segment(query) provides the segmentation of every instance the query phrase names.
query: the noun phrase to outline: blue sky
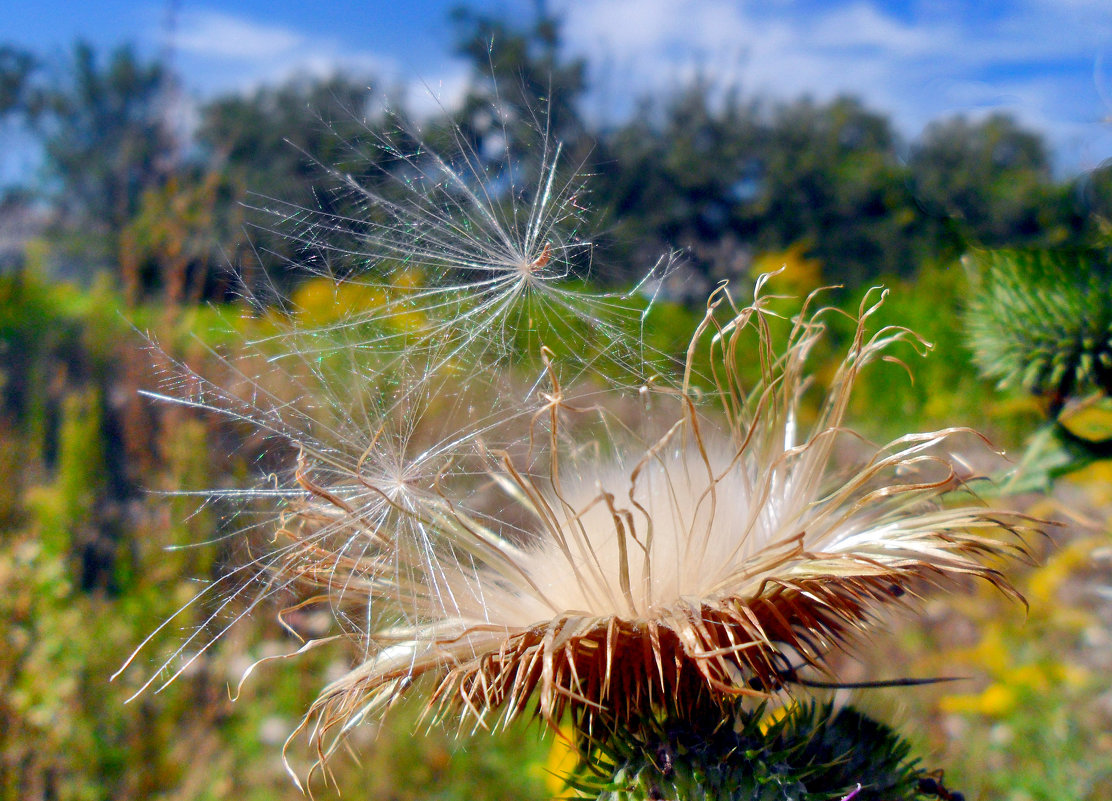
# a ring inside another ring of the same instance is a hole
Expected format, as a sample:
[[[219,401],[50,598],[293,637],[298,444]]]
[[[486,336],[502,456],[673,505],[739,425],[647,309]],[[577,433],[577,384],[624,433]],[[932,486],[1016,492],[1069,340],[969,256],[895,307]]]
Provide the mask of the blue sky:
[[[1112,0],[905,0],[550,0],[549,7],[563,15],[567,50],[588,59],[596,90],[588,102],[588,113],[603,116],[628,107],[639,94],[675,88],[700,73],[759,97],[791,99],[807,92],[820,100],[850,92],[893,118],[904,137],[916,137],[930,120],[957,113],[975,116],[1005,110],[1048,136],[1062,171],[1090,169],[1112,157]],[[128,41],[154,56],[167,40],[167,8],[174,7],[174,58],[191,98],[202,99],[223,91],[241,91],[300,73],[325,74],[339,68],[375,76],[408,90],[412,102],[427,102],[428,88],[448,104],[463,92],[466,66],[451,57],[452,28],[448,14],[458,0],[349,0],[302,3],[285,0],[175,0],[104,0],[86,3],[58,0],[0,0],[0,38],[46,53],[60,54],[79,36],[105,47]],[[506,0],[472,6],[528,20],[534,0]]]

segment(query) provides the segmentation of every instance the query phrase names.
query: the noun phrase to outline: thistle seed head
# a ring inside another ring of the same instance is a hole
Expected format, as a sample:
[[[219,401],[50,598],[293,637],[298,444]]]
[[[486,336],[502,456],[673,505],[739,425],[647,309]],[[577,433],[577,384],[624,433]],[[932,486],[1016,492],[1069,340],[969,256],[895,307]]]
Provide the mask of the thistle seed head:
[[[364,282],[378,299],[358,315],[327,326],[310,325],[291,313],[279,334],[254,340],[252,362],[227,361],[229,384],[202,378],[180,363],[160,398],[221,413],[262,430],[291,467],[248,498],[277,505],[268,551],[206,590],[221,608],[245,597],[248,610],[277,593],[296,595],[290,609],[326,608],[359,655],[348,674],[326,686],[307,717],[323,761],[354,725],[374,717],[419,685],[428,692],[430,712],[480,727],[496,726],[531,711],[553,726],[569,712],[584,730],[665,715],[698,718],[717,715],[741,698],[771,694],[802,664],[827,670],[826,658],[869,628],[880,605],[908,603],[923,585],[971,575],[1013,592],[985,557],[1022,548],[1022,534],[1039,522],[977,504],[958,492],[973,478],[953,452],[971,439],[960,429],[908,434],[870,451],[852,468],[839,464],[839,443],[853,437],[844,420],[855,381],[863,367],[900,343],[920,344],[907,329],[869,327],[884,293],[871,293],[857,311],[855,332],[833,375],[819,386],[808,359],[827,329],[815,295],[788,311],[758,280],[750,301],[742,302],[723,285],[712,294],[684,357],[669,371],[643,344],[647,283],[625,297],[596,293],[563,283],[571,271],[561,225],[575,199],[555,179],[555,149],[544,151],[535,201],[518,209],[514,191],[499,199],[487,173],[471,164],[469,177],[423,150],[400,161],[427,179],[405,203],[343,179],[374,213],[365,224],[329,215],[311,224],[316,240],[338,230],[360,243],[365,274],[346,272],[337,282]],[[174,655],[201,654],[213,639],[198,631]]]
[[[771,300],[759,286],[752,304],[738,309],[724,289],[715,294],[690,347],[685,382],[672,389],[642,388],[638,431],[622,426],[621,410],[630,393],[620,388],[595,388],[576,400],[548,368],[552,385],[531,414],[527,449],[485,451],[486,477],[441,475],[435,488],[413,509],[394,505],[372,524],[338,498],[340,493],[313,485],[293,537],[309,546],[337,527],[369,544],[355,561],[323,555],[330,589],[344,588],[334,606],[367,605],[391,610],[359,637],[367,657],[347,675],[325,688],[313,711],[322,744],[389,704],[427,677],[433,712],[485,728],[533,711],[554,727],[569,709],[584,729],[657,714],[719,716],[740,697],[764,696],[783,687],[796,662],[826,670],[825,659],[869,627],[878,606],[911,600],[922,585],[971,574],[1013,592],[984,556],[1022,547],[1022,533],[1039,524],[1018,514],[942,501],[972,478],[947,450],[962,430],[909,434],[885,445],[848,472],[833,469],[836,442],[847,435],[843,420],[855,378],[864,366],[899,341],[915,341],[905,329],[868,330],[868,319],[882,301],[875,294],[859,312],[856,334],[809,428],[801,423],[808,353],[824,334],[823,311],[799,310],[781,347],[772,333]],[[713,384],[697,392],[691,375],[700,350],[712,365]],[[743,367],[760,364],[755,384],[744,383]]]

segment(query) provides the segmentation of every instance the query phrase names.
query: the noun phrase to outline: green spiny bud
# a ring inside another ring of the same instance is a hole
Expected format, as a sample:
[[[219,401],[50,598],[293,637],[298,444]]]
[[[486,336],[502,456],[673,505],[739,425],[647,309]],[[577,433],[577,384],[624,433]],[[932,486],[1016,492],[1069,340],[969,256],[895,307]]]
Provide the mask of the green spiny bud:
[[[967,322],[975,358],[983,373],[1004,387],[1017,386],[1059,400],[1094,390],[1112,393],[1112,271],[1108,251],[1001,250],[997,251],[975,251],[966,259],[975,289],[967,310]]]
[[[569,783],[574,790],[602,801],[658,801],[665,798],[686,801],[835,801],[849,797],[857,801],[908,801],[922,797],[921,780],[927,775],[909,755],[910,746],[888,727],[852,709],[809,703],[793,705],[780,717],[767,715],[765,707],[739,712],[732,719],[708,718],[703,721],[676,718],[656,719],[589,733],[580,744],[582,763]]]

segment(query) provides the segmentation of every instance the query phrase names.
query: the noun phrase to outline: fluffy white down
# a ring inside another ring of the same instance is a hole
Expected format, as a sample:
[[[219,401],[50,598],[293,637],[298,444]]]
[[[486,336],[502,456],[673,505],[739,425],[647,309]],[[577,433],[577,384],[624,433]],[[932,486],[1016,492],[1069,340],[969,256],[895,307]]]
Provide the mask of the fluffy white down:
[[[693,603],[713,597],[714,589],[733,576],[740,578],[759,552],[788,533],[782,526],[799,516],[799,504],[788,504],[782,491],[770,494],[756,509],[753,499],[758,484],[748,472],[744,459],[734,460],[724,447],[705,461],[697,451],[672,448],[647,464],[633,483],[630,469],[616,463],[603,467],[588,478],[579,474],[566,481],[563,505],[554,496],[547,499],[559,516],[558,530],[544,531],[536,545],[524,553],[524,569],[549,603],[538,597],[521,597],[519,605],[505,610],[507,626],[526,626],[551,617],[554,611],[592,616],[645,617],[685,599]],[[628,573],[628,599],[622,589],[623,566]]]

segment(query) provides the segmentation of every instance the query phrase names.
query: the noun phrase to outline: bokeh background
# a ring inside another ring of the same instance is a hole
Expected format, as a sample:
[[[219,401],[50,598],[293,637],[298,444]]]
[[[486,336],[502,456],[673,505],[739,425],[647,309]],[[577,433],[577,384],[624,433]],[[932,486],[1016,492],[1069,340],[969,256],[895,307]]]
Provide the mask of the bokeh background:
[[[9,799],[261,799],[302,797],[283,769],[281,745],[319,689],[351,656],[337,651],[260,666],[233,703],[230,692],[253,661],[297,649],[269,607],[257,608],[167,689],[130,700],[142,673],[107,682],[129,653],[201,587],[243,559],[245,545],[220,525],[230,510],[172,491],[243,486],[275,457],[255,437],[204,414],[144,399],[172,358],[217,381],[228,379],[212,351],[267,332],[267,313],[241,303],[244,289],[287,302],[324,326],[348,313],[309,268],[313,249],[288,236],[300,208],[328,207],[331,166],[363,177],[383,168],[373,143],[405,119],[436,146],[459,136],[484,158],[539,124],[564,144],[564,162],[590,176],[582,202],[594,248],[588,280],[601,288],[628,287],[666,251],[682,256],[645,327],[653,348],[681,354],[708,291],[723,278],[743,287],[761,272],[786,266],[782,281],[797,293],[836,283],[848,309],[878,282],[893,289],[883,320],[908,326],[936,345],[928,359],[872,368],[854,400],[857,429],[878,439],[932,427],[972,425],[1018,459],[1036,450],[1047,404],[1018,391],[1001,392],[976,372],[963,322],[969,277],[958,261],[970,248],[1107,248],[1112,210],[1112,11],[1096,0],[1011,0],[1007,2],[653,2],[512,3],[454,8],[449,3],[129,2],[78,4],[47,1],[0,8],[0,587],[0,794]],[[866,666],[846,666],[850,678],[968,675],[962,683],[858,693],[855,700],[896,725],[965,797],[1017,801],[1112,798],[1112,536],[1112,465],[1098,457],[1034,473],[1012,504],[1065,523],[1048,542],[1031,543],[1039,563],[1014,574],[1031,607],[1027,611],[982,588],[925,602],[922,616],[894,620]],[[403,799],[549,798],[560,749],[533,727],[462,739],[418,726],[416,706],[360,730],[317,795]],[[156,664],[207,611],[197,608],[156,633],[144,659]],[[513,155],[525,163],[540,156],[525,146]]]

